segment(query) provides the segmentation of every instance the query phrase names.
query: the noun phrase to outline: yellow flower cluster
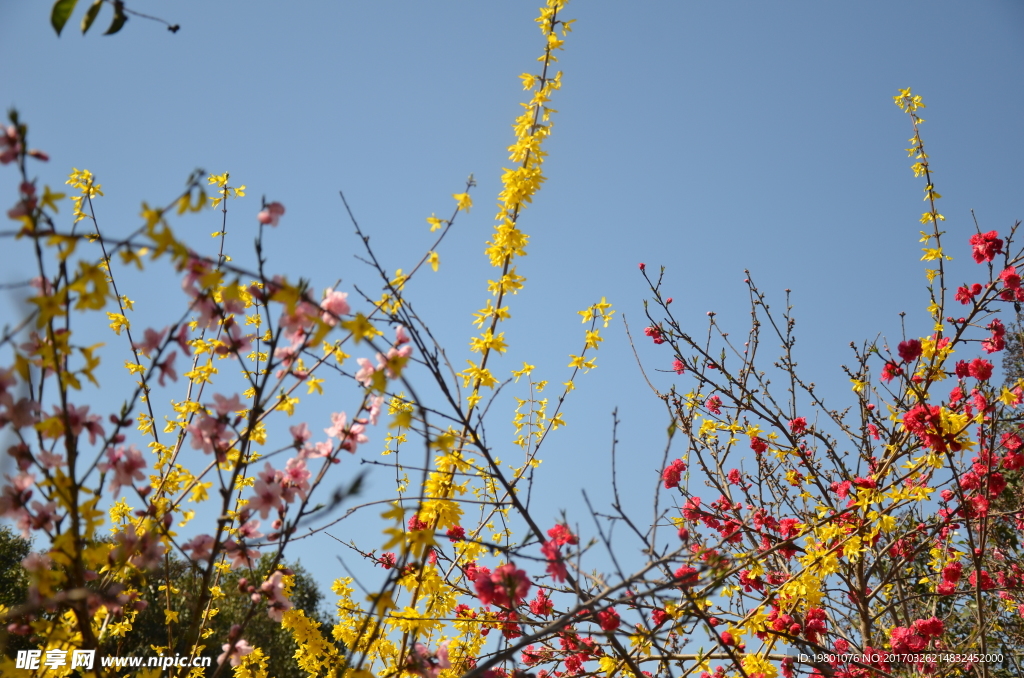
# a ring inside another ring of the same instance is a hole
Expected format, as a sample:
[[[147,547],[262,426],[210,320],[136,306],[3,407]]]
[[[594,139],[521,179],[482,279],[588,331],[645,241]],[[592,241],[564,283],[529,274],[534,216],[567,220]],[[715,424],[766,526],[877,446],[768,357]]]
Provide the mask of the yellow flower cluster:
[[[72,196],[71,199],[74,205],[73,215],[75,223],[87,217],[82,208],[83,203],[87,198],[90,202],[95,197],[104,195],[101,189],[101,184],[95,183],[93,174],[88,170],[80,170],[73,168],[72,172],[68,179],[65,183],[81,191],[80,195]]]
[[[911,146],[905,150],[915,161],[911,167],[915,177],[925,177],[924,200],[929,203],[929,210],[921,214],[920,223],[932,226],[932,233],[921,232],[922,236],[921,241],[924,243],[922,261],[938,261],[938,268],[926,270],[929,286],[932,290],[932,307],[930,311],[935,320],[935,332],[942,332],[941,314],[936,314],[933,309],[940,305],[936,302],[933,282],[936,277],[940,278],[939,288],[942,289],[943,262],[953,258],[944,254],[941,244],[941,233],[938,226],[939,221],[945,221],[945,217],[937,210],[936,201],[942,197],[935,189],[931,175],[929,161],[919,131],[919,126],[926,121],[918,116],[918,110],[926,107],[921,96],[913,94],[910,88],[901,89],[894,99],[895,104],[903,111],[909,115],[913,124],[914,134],[909,140]],[[935,246],[929,246],[933,239]]]
[[[210,175],[208,178],[208,184],[217,186],[220,190],[220,197],[210,197],[211,207],[216,208],[225,200],[229,197],[239,198],[245,196],[246,185],[242,185],[238,187],[234,187],[228,186],[229,174],[226,172],[221,175]],[[222,235],[218,232],[212,235],[216,236]]]
[[[486,365],[491,351],[504,352],[505,347],[501,333],[495,332],[498,323],[509,317],[506,307],[501,305],[506,294],[516,294],[522,287],[526,277],[518,275],[513,264],[516,257],[525,256],[529,237],[519,229],[517,223],[520,212],[540,189],[545,179],[541,168],[546,154],[542,149],[543,143],[551,133],[552,126],[551,115],[557,111],[548,106],[553,92],[561,87],[562,73],[549,74],[550,67],[557,59],[554,52],[561,49],[565,40],[559,39],[559,31],[563,37],[571,30],[572,21],[562,21],[557,16],[568,0],[549,0],[537,20],[546,39],[544,54],[537,59],[541,64],[541,74],[521,74],[525,90],[534,92],[529,101],[522,104],[524,111],[514,122],[515,142],[507,149],[515,166],[504,170],[494,233],[485,250],[492,266],[501,268],[501,277],[488,283],[489,292],[498,299],[493,305],[489,299],[486,306],[475,314],[478,328],[489,321],[489,328],[479,337],[472,338],[472,351],[482,353],[479,363],[468,359],[469,367],[461,373],[466,388],[472,388],[467,400],[472,410],[480,401],[480,387],[493,388],[498,382]],[[463,209],[463,199],[468,200],[468,195],[455,195]]]

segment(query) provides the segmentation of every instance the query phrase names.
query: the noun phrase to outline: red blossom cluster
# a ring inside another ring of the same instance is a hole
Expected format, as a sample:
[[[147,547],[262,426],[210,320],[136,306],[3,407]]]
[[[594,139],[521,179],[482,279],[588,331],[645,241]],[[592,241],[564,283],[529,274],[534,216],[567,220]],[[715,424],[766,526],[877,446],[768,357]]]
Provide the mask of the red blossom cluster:
[[[919,403],[906,412],[903,416],[903,424],[908,431],[914,434],[924,446],[938,452],[951,451],[955,452],[962,449],[962,444],[956,440],[959,431],[946,430],[943,425],[940,406]]]
[[[534,599],[530,601],[529,605],[531,613],[540,617],[546,617],[551,615],[553,611],[553,603],[547,593],[543,590],[539,590]]]
[[[919,619],[914,621],[910,627],[894,627],[890,633],[890,642],[893,652],[900,653],[906,653],[919,652],[928,647],[930,640],[942,635],[943,629],[943,622],[934,616],[929,619]]]
[[[795,436],[799,436],[805,433],[807,429],[807,421],[805,417],[797,417],[789,421],[790,432]]]
[[[710,412],[717,415],[721,414],[722,401],[720,397],[715,395],[709,397],[705,403],[705,406],[708,410]]]
[[[982,284],[974,283],[969,287],[965,285],[958,288],[954,296],[957,301],[964,305],[970,304],[982,292],[983,288]]]
[[[773,604],[766,620],[769,628],[776,633],[793,637],[803,637],[809,642],[818,644],[820,636],[826,632],[827,615],[824,609],[817,607],[808,608],[802,617],[794,611],[785,614],[777,604]],[[769,632],[758,632],[758,638],[765,641],[769,636]]]
[[[989,515],[991,502],[1005,494],[1010,483],[1008,472],[1024,469],[1024,434],[1002,432],[999,456],[986,451],[986,432],[980,428],[977,436],[982,448],[969,467],[952,478],[956,489],[940,493],[946,503],[960,497],[964,505],[938,508],[935,524],[920,523],[915,530],[886,539],[877,531],[862,543],[879,548],[890,557],[909,564],[924,553],[947,550],[952,531]],[[927,397],[914,399],[897,417],[920,447],[942,454],[963,451],[970,440],[960,421],[952,413],[983,414],[987,426],[1000,400],[1012,408],[1024,401],[1024,389],[1011,386],[1000,393],[992,393],[993,363],[981,357],[957,361],[952,373],[960,380],[949,396],[948,405],[927,402]],[[685,492],[681,514],[691,526],[680,528],[680,536],[696,554],[708,553],[708,537],[692,524],[717,532],[718,544],[727,544],[745,534],[760,540],[762,550],[790,559],[799,551],[789,540],[801,532],[799,519],[774,517],[764,509],[731,501],[725,495],[705,508],[700,497]],[[832,510],[833,524],[841,528],[836,536],[816,545],[843,559],[847,558],[849,538],[869,531],[871,524],[854,510],[862,498],[858,493],[887,491],[888,480],[880,460],[871,455],[863,475],[829,480],[828,487],[836,498],[846,502],[847,510]],[[915,370],[914,364],[926,357],[940,369],[954,338],[937,334],[927,339],[908,338],[895,347],[898,358],[886,361],[879,376],[886,384]],[[812,608],[799,614],[775,608],[762,639],[771,633],[822,645],[829,633],[828,616],[823,608]],[[907,653],[935,646],[945,631],[943,620],[931,616],[891,629],[889,650]],[[1015,602],[1023,579],[1011,563],[994,571],[977,567],[966,577],[971,588],[1001,589],[1000,596]],[[764,593],[790,579],[788,572],[753,573],[752,568],[738,568],[736,581],[746,594]],[[890,671],[882,650],[864,646],[857,651],[883,658],[837,668],[835,675],[850,678],[868,677],[867,668]],[[1002,253],[1003,241],[993,232],[971,238],[976,260],[983,263]],[[998,276],[1000,301],[1018,301],[1022,282],[1016,266],[1007,266]],[[978,342],[987,354],[1005,350],[1007,329],[998,318],[991,318],[985,327],[989,334]],[[959,561],[945,565],[935,588],[938,595],[955,595],[964,567]],[[677,489],[686,466],[679,458],[661,470],[661,484],[667,489]],[[885,421],[876,418],[874,403],[864,402],[862,412],[866,413],[865,429],[874,440],[881,439]],[[762,464],[774,437],[756,433],[750,436],[750,447]],[[976,284],[961,287],[956,298],[963,303],[976,302],[987,287]],[[698,569],[686,564],[674,572],[678,585],[694,585],[699,575]],[[721,485],[748,489],[738,468],[722,472]],[[788,434],[797,438],[808,432],[807,418],[789,416]],[[909,488],[928,487],[934,480],[929,473],[904,478],[899,484]],[[922,367],[911,377],[916,389],[925,390],[935,379]],[[799,463],[808,463],[815,453],[802,441],[796,441],[793,452]],[[666,610],[656,607],[651,612],[651,622],[656,628],[670,620]],[[721,415],[721,398],[716,394],[705,401],[705,409],[712,414]],[[789,469],[786,479],[801,486],[808,474]],[[831,639],[838,653],[853,647],[843,639]],[[793,662],[782,666],[782,675],[795,675]],[[722,634],[719,643],[734,645],[733,636]],[[963,382],[968,377],[977,380],[975,388]],[[995,548],[989,547],[997,561],[1003,558]],[[1024,529],[1024,520],[1017,520],[1018,529]]]
[[[620,616],[614,608],[608,608],[597,613],[596,617],[602,630],[609,632],[616,630],[620,626],[621,622]]]
[[[922,354],[922,343],[917,339],[909,339],[898,344],[898,353],[904,363],[911,363],[917,360]]]
[[[485,567],[477,567],[474,580],[475,588],[478,598],[482,604],[487,605],[493,604],[505,608],[513,608],[519,606],[529,593],[532,583],[525,571],[516,568],[514,563],[508,563],[496,568],[493,572]]]
[[[653,342],[656,344],[662,344],[666,341],[663,329],[655,325],[653,325],[644,329],[644,334],[652,338]]]
[[[563,582],[567,579],[568,573],[561,550],[562,545],[578,545],[578,537],[572,533],[566,525],[559,524],[548,530],[548,535],[550,539],[541,545],[541,550],[547,561],[547,572],[556,582]]]
[[[981,342],[983,350],[989,353],[993,353],[1001,351],[1005,348],[1005,338],[1006,330],[1002,322],[997,318],[992,321],[986,328],[991,332],[991,336]]]
[[[885,364],[880,374],[880,378],[885,382],[889,382],[896,377],[903,374],[903,368],[891,361]]]
[[[968,377],[972,377],[980,381],[987,381],[992,377],[994,367],[992,363],[982,358],[975,358],[969,362],[965,361],[958,361],[955,367],[955,375],[961,379]]]
[[[665,489],[677,488],[680,482],[682,473],[686,471],[686,464],[680,459],[676,459],[667,467],[662,471],[662,478]]]
[[[1005,269],[1000,273],[999,278],[1003,284],[1003,289],[1000,290],[999,295],[1000,299],[1007,301],[1024,301],[1024,289],[1021,288],[1021,277],[1017,272],[1016,267],[1010,266]]]
[[[994,259],[996,255],[1003,253],[1003,249],[1004,241],[998,237],[998,232],[993,230],[983,234],[979,233],[971,236],[970,241],[972,248],[972,254],[974,259],[977,263],[990,262]]]

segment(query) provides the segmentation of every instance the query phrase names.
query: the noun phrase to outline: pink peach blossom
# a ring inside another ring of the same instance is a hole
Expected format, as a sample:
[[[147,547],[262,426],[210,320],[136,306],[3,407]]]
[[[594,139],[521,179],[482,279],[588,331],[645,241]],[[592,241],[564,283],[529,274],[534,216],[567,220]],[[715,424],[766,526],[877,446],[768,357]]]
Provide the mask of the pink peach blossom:
[[[285,212],[284,206],[278,202],[272,202],[259,212],[257,216],[259,222],[265,225],[270,225],[274,227],[278,226],[280,218]]]

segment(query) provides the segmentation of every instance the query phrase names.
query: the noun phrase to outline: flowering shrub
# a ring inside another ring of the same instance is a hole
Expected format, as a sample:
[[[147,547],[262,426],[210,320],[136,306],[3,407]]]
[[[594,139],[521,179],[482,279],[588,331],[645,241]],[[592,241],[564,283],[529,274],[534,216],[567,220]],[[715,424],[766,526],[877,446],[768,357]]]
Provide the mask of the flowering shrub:
[[[0,416],[14,466],[0,488],[0,514],[37,539],[38,550],[21,563],[31,579],[27,601],[0,610],[7,632],[35,644],[47,662],[3,658],[0,673],[107,675],[118,668],[56,661],[64,653],[117,654],[142,608],[160,605],[167,630],[153,645],[155,654],[217,658],[208,675],[267,676],[267,655],[245,632],[257,614],[281,624],[297,643],[296,664],[310,676],[418,675],[422,678],[605,675],[794,676],[993,675],[996,633],[1019,627],[1024,608],[1016,538],[1024,523],[1015,487],[1024,459],[1015,411],[1024,397],[1023,385],[995,386],[991,361],[969,353],[974,342],[986,355],[1006,350],[999,308],[1023,300],[1012,236],[978,232],[968,243],[984,273],[952,295],[963,317],[946,316],[945,254],[929,164],[918,130],[921,99],[904,89],[895,100],[913,121],[913,172],[926,180],[925,241],[931,334],[858,349],[851,376],[856,407],[835,411],[795,372],[793,318],[773,316],[749,277],[755,321],[743,351],[698,342],[673,317],[659,279],[650,286],[664,317],[650,317],[644,332],[689,387],[663,392],[674,414],[671,439],[685,438],[685,450],[669,455],[651,481],[660,508],[649,526],[623,512],[616,492],[608,521],[628,526],[643,543],[643,566],[623,572],[601,519],[590,541],[567,522],[539,522],[524,501],[550,434],[566,424],[561,406],[589,370],[614,312],[604,299],[579,312],[586,328],[556,397],[528,362],[506,377],[494,365],[510,349],[501,330],[512,297],[527,283],[515,266],[529,244],[519,219],[544,182],[543,163],[562,72],[551,72],[573,24],[562,17],[566,0],[548,0],[537,20],[545,40],[538,71],[520,76],[530,97],[518,119],[486,258],[497,271],[477,312],[468,368],[454,372],[424,321],[411,310],[409,283],[425,266],[438,270],[439,250],[458,216],[472,207],[472,177],[458,194],[449,218],[426,218],[437,239],[416,265],[392,274],[366,249],[383,289],[380,297],[359,303],[337,284],[316,296],[309,283],[271,274],[265,227],[288,228],[285,205],[264,201],[255,215],[257,265],[252,271],[233,263],[228,246],[237,202],[247,191],[227,173],[190,176],[185,191],[163,206],[142,205],[140,227],[124,239],[104,235],[101,185],[89,170],[71,171],[70,219],[57,213],[64,195],[30,177],[29,164],[49,157],[27,146],[28,129],[14,112],[0,140],[0,162],[18,169],[19,199],[7,213],[36,254],[27,318],[1,339]],[[282,562],[288,545],[361,490],[354,456],[381,444],[398,481],[396,495],[369,500],[352,511],[383,505],[384,540],[352,547],[377,573],[369,594],[357,595],[352,577],[336,580],[337,619],[330,636],[291,601],[295,578]],[[165,261],[185,296],[185,307],[162,327],[134,327],[125,267],[134,266],[155,277]],[[118,412],[93,412],[89,394],[103,376],[100,347],[89,340],[96,317],[119,351],[134,385]],[[143,597],[147,577],[167,568],[172,555],[186,557],[203,583],[184,622],[165,585],[162,597]],[[498,385],[522,381],[513,421],[514,464],[503,463],[483,432]],[[218,253],[204,257],[174,232],[174,218],[219,208]],[[754,359],[765,326],[781,340],[787,397],[782,400]],[[303,412],[303,398],[353,392],[349,405],[323,419],[284,421]],[[247,606],[243,621],[216,638],[211,622],[228,598]],[[587,568],[588,549],[601,542],[616,562],[614,575]],[[174,676],[206,676],[204,666],[168,666]],[[177,386],[180,399],[161,409],[165,390]],[[423,382],[436,388],[437,402],[420,400]],[[266,557],[270,574],[249,580]]]
[[[1021,459],[1019,422],[1024,383],[994,384],[993,363],[981,356],[1004,351],[1006,330],[998,314],[1010,305],[1018,312],[1022,251],[1014,245],[1019,221],[1006,235],[995,231],[960,236],[958,249],[982,265],[976,282],[963,285],[947,300],[944,238],[929,161],[919,131],[921,98],[904,89],[894,99],[914,124],[910,151],[915,175],[925,179],[924,248],[931,334],[888,344],[880,339],[855,350],[855,365],[846,369],[853,386],[855,406],[839,411],[795,371],[795,320],[788,304],[781,316],[770,311],[764,296],[748,277],[754,321],[742,350],[733,346],[711,313],[710,330],[722,340],[721,350],[692,336],[673,316],[659,279],[646,278],[664,317],[650,316],[645,334],[670,352],[671,371],[690,378],[689,387],[664,391],[687,449],[663,468],[664,488],[674,491],[668,518],[694,553],[719,564],[720,595],[710,599],[711,581],[689,600],[678,633],[706,635],[714,649],[692,656],[701,676],[737,675],[764,676],[807,674],[846,678],[889,675],[1020,675],[1011,655],[1019,646],[1024,594],[1019,548],[1024,519],[1019,494]],[[754,360],[766,330],[784,349],[777,361],[785,396]]]

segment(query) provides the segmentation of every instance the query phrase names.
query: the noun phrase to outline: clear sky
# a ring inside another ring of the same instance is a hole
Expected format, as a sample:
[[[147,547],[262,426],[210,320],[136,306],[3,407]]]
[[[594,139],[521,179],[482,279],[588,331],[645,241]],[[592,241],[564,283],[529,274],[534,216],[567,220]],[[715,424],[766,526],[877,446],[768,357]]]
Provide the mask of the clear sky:
[[[785,287],[793,290],[801,371],[843,405],[850,388],[838,365],[850,359],[849,342],[901,334],[899,313],[906,310],[908,333],[926,332],[924,277],[918,240],[923,182],[913,177],[905,150],[911,124],[891,101],[898,88],[912,87],[927,103],[923,131],[948,232],[954,284],[967,280],[973,208],[983,230],[1006,230],[1022,216],[1024,5],[1018,2],[577,2],[565,14],[578,20],[560,58],[565,84],[552,103],[557,110],[544,190],[519,222],[532,241],[519,270],[529,279],[525,291],[511,300],[510,355],[496,367],[506,373],[525,361],[538,365],[537,376],[561,383],[583,337],[577,311],[606,296],[618,311],[593,373],[582,377],[565,413],[568,425],[548,449],[535,492],[540,514],[550,522],[566,507],[571,521],[588,525],[579,492],[584,487],[599,504],[606,498],[612,409],[618,407],[620,451],[630,462],[624,476],[632,507],[649,515],[648,502],[661,459],[668,416],[643,382],[618,318],[628,317],[635,337],[641,333],[645,287],[636,265],[667,266],[665,289],[684,325],[700,333],[711,309],[725,326],[742,332],[748,317],[744,268],[779,307]],[[436,329],[457,364],[468,356],[471,312],[484,305],[489,268],[482,253],[522,91],[518,75],[533,68],[542,47],[534,2],[191,2],[130,2],[129,6],[181,25],[177,35],[137,17],[111,37],[79,34],[80,9],[59,39],[48,25],[49,2],[7,2],[0,6],[0,104],[16,106],[30,126],[31,143],[51,153],[49,166],[34,165],[43,183],[58,186],[73,166],[93,170],[107,193],[99,205],[107,234],[126,233],[138,226],[138,202],[166,203],[196,166],[247,185],[250,197],[234,203],[234,252],[245,251],[261,193],[288,206],[280,228],[270,234],[272,268],[313,279],[314,287],[375,283],[354,255],[362,253],[337,196],[343,190],[381,259],[392,269],[410,267],[431,242],[425,216],[448,214],[469,173],[476,175],[475,206],[440,252],[441,272],[424,275],[409,289],[420,313]],[[334,544],[323,539],[298,551],[307,567],[325,582],[338,575]],[[643,341],[637,348],[648,369],[668,369],[672,356]],[[208,212],[184,224],[200,239],[219,229],[219,215]],[[0,265],[3,282],[32,273],[9,250]],[[0,169],[0,202],[7,208],[17,200],[14,173]],[[665,389],[676,375],[654,374],[655,384]],[[163,289],[156,289],[147,311],[156,314]],[[375,459],[382,431],[363,454]],[[371,493],[388,482],[371,478]]]

